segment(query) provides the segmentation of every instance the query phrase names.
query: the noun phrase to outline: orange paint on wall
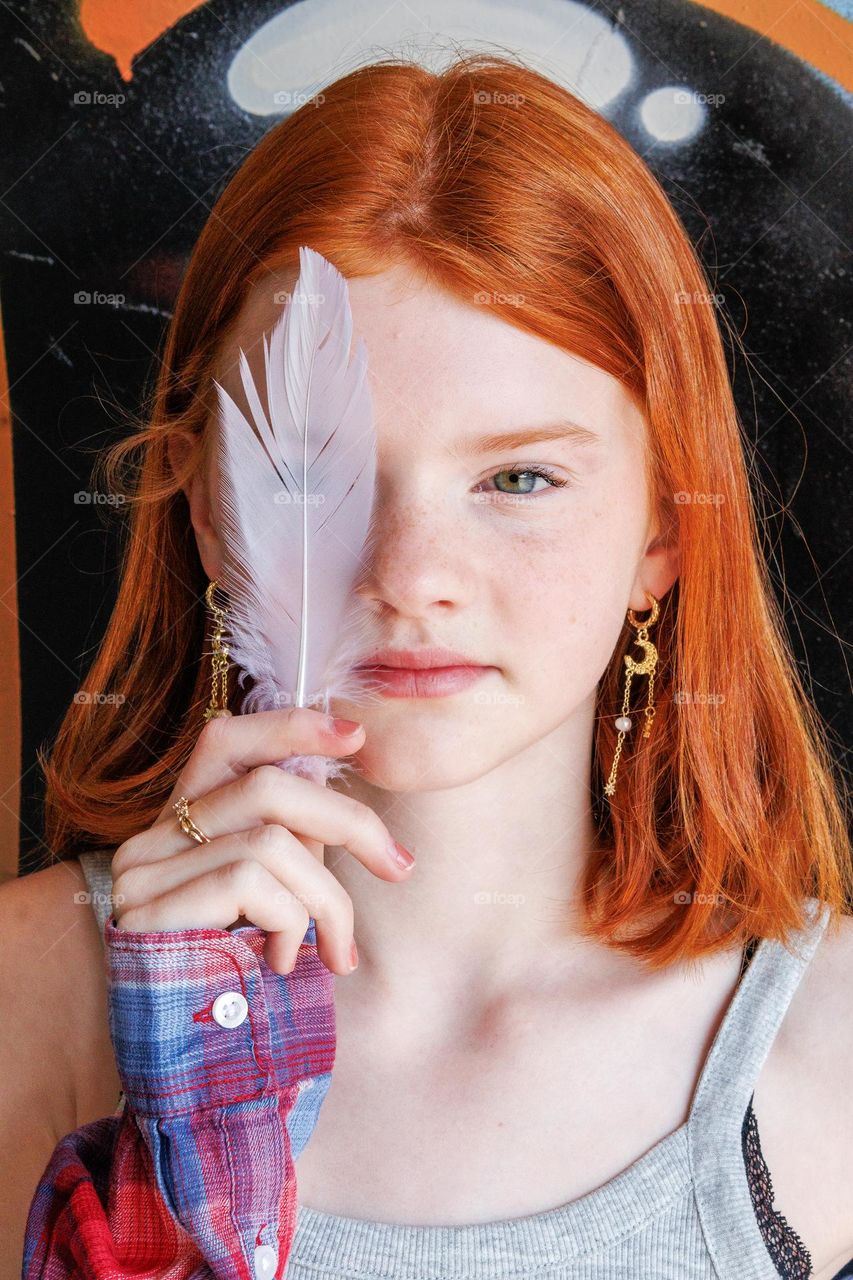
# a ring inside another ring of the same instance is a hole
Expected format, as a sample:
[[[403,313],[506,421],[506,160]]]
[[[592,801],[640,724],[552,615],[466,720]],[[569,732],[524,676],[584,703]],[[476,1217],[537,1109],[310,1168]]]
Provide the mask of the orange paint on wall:
[[[747,27],[788,50],[835,80],[849,90],[853,90],[853,25],[838,13],[815,0],[728,0],[706,0],[706,7]]]
[[[202,6],[207,0],[81,0],[79,14],[81,28],[92,45],[113,57],[123,79],[128,82],[132,77],[132,60],[149,47],[166,31],[185,15]]]

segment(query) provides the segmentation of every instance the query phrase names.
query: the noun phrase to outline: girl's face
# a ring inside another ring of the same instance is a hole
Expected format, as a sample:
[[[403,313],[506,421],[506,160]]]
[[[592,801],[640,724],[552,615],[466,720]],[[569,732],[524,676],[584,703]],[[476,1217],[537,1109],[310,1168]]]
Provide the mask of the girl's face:
[[[628,609],[647,611],[646,589],[661,599],[677,577],[677,549],[657,540],[645,478],[646,422],[619,381],[597,368],[503,321],[486,296],[462,301],[397,268],[348,282],[355,334],[365,339],[378,442],[374,556],[366,568],[358,593],[372,605],[374,648],[416,649],[437,646],[459,651],[488,669],[470,686],[439,697],[385,697],[369,705],[335,700],[333,711],[363,721],[368,734],[354,765],[370,782],[394,790],[431,790],[469,783],[563,726],[588,753],[596,687],[618,641]],[[233,395],[240,384],[235,355],[240,344],[247,349],[279,318],[273,287],[258,284],[232,333],[220,380]],[[217,577],[221,561],[216,529],[215,462],[207,484],[193,484],[188,492],[202,560],[209,577]]]

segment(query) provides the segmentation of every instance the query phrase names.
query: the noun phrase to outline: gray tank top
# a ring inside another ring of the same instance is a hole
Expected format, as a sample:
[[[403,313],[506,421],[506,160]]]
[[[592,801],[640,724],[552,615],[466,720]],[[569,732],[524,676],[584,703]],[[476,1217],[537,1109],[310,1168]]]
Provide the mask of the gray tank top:
[[[741,1129],[754,1085],[795,990],[818,945],[829,917],[829,908],[810,898],[807,927],[790,937],[788,946],[767,938],[760,941],[722,1019],[702,1069],[687,1120],[609,1181],[563,1206],[526,1216],[461,1226],[419,1226],[349,1218],[300,1205],[285,1280],[518,1280],[778,1280],[779,1275],[759,1230],[745,1168]],[[111,852],[99,851],[79,856],[102,934],[109,909]]]

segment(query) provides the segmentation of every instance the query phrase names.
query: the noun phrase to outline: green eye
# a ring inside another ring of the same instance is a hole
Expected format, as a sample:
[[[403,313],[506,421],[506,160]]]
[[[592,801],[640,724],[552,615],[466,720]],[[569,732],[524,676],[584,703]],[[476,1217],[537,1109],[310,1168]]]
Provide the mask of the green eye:
[[[507,477],[508,488],[498,488],[497,492],[512,496],[535,496],[544,490],[533,490],[533,484],[537,477],[546,481],[548,486],[556,488],[564,487],[568,482],[550,468],[538,466],[526,466],[519,464],[513,464],[491,475],[490,480],[496,481],[501,477]]]

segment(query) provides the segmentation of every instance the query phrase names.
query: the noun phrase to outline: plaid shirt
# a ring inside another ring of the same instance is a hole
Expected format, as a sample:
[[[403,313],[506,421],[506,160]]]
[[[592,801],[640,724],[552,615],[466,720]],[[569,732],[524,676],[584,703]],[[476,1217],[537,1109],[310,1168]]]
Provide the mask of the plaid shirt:
[[[281,976],[266,966],[262,953],[267,933],[254,926],[135,932],[118,929],[108,917],[105,927],[110,1032],[125,1099],[116,1114],[80,1127],[58,1143],[35,1191],[26,1226],[22,1280],[63,1280],[67,1277],[133,1280],[281,1280],[295,1230],[297,1205],[294,1161],[309,1140],[330,1083],[335,1051],[334,976],[317,957],[315,922],[311,919],[292,972]]]

